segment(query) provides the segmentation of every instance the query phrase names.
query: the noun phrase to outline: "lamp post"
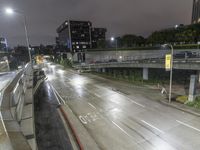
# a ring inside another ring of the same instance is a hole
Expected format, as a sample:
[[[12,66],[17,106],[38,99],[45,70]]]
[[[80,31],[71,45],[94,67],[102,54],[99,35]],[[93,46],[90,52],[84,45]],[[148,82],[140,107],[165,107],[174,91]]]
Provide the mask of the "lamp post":
[[[172,93],[172,88],[173,74],[173,60],[174,50],[172,45],[170,44],[164,44],[163,47],[170,47],[171,51],[171,59],[170,64],[171,62],[170,67],[170,79],[169,92],[169,103],[171,103]]]
[[[9,15],[13,15],[15,13],[21,15],[23,18],[24,29],[26,38],[26,42],[28,50],[29,57],[31,65],[32,65],[32,61],[30,49],[29,37],[28,36],[27,25],[26,16],[23,12],[15,11],[14,9],[7,7],[9,8],[5,8],[5,14]]]
[[[117,57],[118,44],[117,38],[113,37],[112,36],[110,40],[113,42],[115,41],[116,54],[116,59]]]

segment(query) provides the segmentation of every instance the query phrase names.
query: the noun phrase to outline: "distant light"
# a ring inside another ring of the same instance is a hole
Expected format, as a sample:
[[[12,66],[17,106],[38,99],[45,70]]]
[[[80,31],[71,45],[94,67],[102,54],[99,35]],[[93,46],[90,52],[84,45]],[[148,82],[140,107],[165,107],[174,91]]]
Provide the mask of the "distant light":
[[[11,8],[5,8],[5,13],[9,15],[12,15],[14,12],[15,11]]]
[[[179,26],[180,25],[175,25],[175,28],[178,28]]]
[[[60,74],[64,74],[64,70],[59,69],[58,72]]]
[[[111,41],[114,41],[116,39],[113,37],[111,37]]]
[[[120,59],[122,59],[122,56],[119,56]]]

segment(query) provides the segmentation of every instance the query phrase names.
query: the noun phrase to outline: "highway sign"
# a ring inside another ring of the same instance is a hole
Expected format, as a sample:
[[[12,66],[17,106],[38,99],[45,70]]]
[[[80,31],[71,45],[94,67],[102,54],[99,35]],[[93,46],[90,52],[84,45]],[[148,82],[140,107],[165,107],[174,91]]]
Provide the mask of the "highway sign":
[[[172,55],[170,54],[166,54],[165,59],[165,67],[166,71],[170,71],[171,67]]]

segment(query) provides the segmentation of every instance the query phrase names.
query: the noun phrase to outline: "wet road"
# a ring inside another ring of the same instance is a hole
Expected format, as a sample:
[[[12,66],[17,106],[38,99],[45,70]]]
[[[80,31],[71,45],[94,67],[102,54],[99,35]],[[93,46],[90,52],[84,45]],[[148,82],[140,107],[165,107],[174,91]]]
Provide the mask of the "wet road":
[[[200,146],[200,118],[184,112],[163,105],[156,100],[162,98],[158,93],[158,91],[141,87],[136,87],[129,84],[109,80],[94,75],[86,74],[80,75],[76,72],[71,70],[62,70],[61,66],[49,64],[45,69],[49,82],[56,90],[63,99],[65,107],[70,109],[83,128],[88,134],[83,138],[81,140],[85,148],[88,149],[89,142],[86,144],[86,140],[89,136],[97,146],[92,149],[115,150],[197,150]],[[75,122],[74,125],[79,132],[78,126]]]

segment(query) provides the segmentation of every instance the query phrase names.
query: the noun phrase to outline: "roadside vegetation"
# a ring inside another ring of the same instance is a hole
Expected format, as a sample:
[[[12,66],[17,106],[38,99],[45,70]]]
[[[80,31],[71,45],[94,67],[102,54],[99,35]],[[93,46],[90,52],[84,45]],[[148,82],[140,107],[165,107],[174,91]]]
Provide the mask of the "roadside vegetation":
[[[200,109],[200,97],[197,97],[195,101],[191,102],[187,102],[186,105],[197,109]]]
[[[66,68],[72,68],[73,62],[70,60],[66,58],[58,57],[53,59],[52,60],[52,61],[65,67]]]

